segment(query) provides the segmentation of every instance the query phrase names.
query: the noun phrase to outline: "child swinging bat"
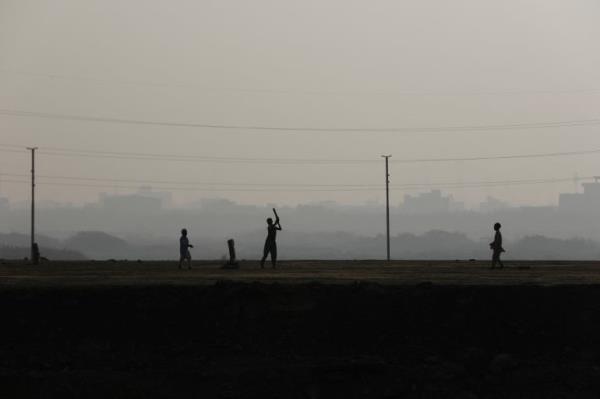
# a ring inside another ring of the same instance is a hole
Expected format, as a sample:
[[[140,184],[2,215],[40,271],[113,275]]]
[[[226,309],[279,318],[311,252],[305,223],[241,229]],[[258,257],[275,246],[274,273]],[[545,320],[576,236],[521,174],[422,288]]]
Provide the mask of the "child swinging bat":
[[[265,243],[263,252],[263,256],[260,263],[262,268],[264,268],[265,261],[269,254],[271,255],[271,259],[272,267],[276,269],[277,255],[277,251],[276,238],[277,232],[282,230],[279,217],[275,209],[272,210],[275,216],[275,223],[271,217],[267,219],[267,225],[268,234]]]

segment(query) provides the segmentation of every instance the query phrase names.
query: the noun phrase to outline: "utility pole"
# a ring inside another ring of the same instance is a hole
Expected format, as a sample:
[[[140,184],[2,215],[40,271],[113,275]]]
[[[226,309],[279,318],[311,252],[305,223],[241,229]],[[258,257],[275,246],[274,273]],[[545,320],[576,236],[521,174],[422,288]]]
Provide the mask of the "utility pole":
[[[389,201],[389,185],[390,181],[389,166],[389,159],[392,155],[382,155],[383,158],[385,158],[385,164],[386,196],[386,227],[387,249],[387,259],[388,263],[391,259],[390,252],[390,224]]]
[[[34,249],[35,241],[35,151],[39,148],[35,147],[28,147],[27,150],[31,151],[31,254],[31,262],[35,262],[35,253]]]

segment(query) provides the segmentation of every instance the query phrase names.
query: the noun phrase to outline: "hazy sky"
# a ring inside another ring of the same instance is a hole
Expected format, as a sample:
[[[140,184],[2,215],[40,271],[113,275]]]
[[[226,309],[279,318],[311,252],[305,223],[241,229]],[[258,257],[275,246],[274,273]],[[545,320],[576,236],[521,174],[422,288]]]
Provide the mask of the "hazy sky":
[[[600,149],[600,124],[557,128],[422,132],[334,132],[270,131],[108,123],[5,115],[14,110],[93,117],[176,123],[327,128],[409,128],[544,123],[600,119],[600,101],[600,3],[596,0],[454,0],[369,1],[345,0],[161,1],[143,0],[0,0],[0,145],[39,145],[39,175],[176,182],[268,184],[272,186],[227,186],[251,191],[175,191],[179,203],[215,195],[246,203],[289,203],[323,200],[357,203],[385,198],[383,191],[284,191],[280,184],[317,184],[311,190],[336,189],[325,185],[384,184],[382,154],[393,154],[393,159],[486,156]],[[571,157],[441,163],[391,164],[392,184],[466,182],[562,178],[600,174],[600,154]],[[298,165],[156,161],[49,155],[50,148],[223,157],[266,158],[372,159],[375,163]],[[547,184],[449,190],[458,199],[473,205],[489,195],[517,203],[555,204],[559,192],[575,190],[573,182]],[[28,186],[8,180],[24,180],[30,166],[27,152],[0,152],[1,194],[15,200],[28,199]],[[41,199],[78,202],[91,201],[114,185],[137,186],[135,182],[61,180],[70,184],[109,185],[105,187],[39,185]],[[393,191],[392,202],[400,202],[404,192]],[[215,190],[223,186],[201,185],[204,189]]]

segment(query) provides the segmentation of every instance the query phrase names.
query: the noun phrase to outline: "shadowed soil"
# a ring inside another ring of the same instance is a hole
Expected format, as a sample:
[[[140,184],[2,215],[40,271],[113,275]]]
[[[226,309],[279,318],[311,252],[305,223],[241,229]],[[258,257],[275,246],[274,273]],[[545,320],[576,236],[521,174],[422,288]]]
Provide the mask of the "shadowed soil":
[[[291,282],[202,280],[204,284],[161,282],[128,284],[124,282],[91,284],[76,280],[41,279],[33,268],[28,271],[31,279],[3,279],[0,295],[3,310],[0,334],[0,393],[4,397],[172,398],[177,397],[228,398],[324,398],[333,397],[356,398],[579,398],[596,397],[600,389],[600,285],[518,284],[441,284],[429,275],[423,281],[387,284],[366,281],[306,282],[296,279]],[[592,265],[582,265],[583,274],[593,273]],[[74,275],[77,268],[73,269],[54,274]],[[515,268],[506,275],[516,275],[520,270]]]
[[[533,261],[508,261],[507,268],[500,270],[490,270],[490,261],[394,261],[389,263],[381,261],[284,261],[274,270],[268,265],[262,270],[257,261],[242,261],[240,270],[223,270],[221,262],[195,261],[192,270],[177,270],[177,262],[114,261],[52,262],[36,266],[27,265],[20,262],[1,262],[0,267],[0,286],[51,286],[64,287],[69,286],[128,285],[205,285],[224,280],[246,282],[276,282],[290,284],[317,282],[328,284],[346,284],[359,281],[391,285],[419,284],[425,282],[446,285],[512,285],[531,284],[535,285],[600,284],[600,262],[582,262],[560,261],[545,262]]]

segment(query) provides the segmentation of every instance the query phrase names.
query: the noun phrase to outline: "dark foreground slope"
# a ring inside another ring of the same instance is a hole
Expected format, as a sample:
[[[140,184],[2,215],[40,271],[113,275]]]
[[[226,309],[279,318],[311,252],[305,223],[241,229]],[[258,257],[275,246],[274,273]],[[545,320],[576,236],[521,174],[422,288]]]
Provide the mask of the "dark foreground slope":
[[[600,389],[600,286],[443,286],[435,284],[384,286],[371,283],[346,284],[221,282],[210,285],[188,286],[138,286],[4,287],[0,292],[2,307],[0,341],[0,397],[170,398],[174,397],[231,398],[244,397],[267,398],[363,398],[543,398],[596,397]]]

